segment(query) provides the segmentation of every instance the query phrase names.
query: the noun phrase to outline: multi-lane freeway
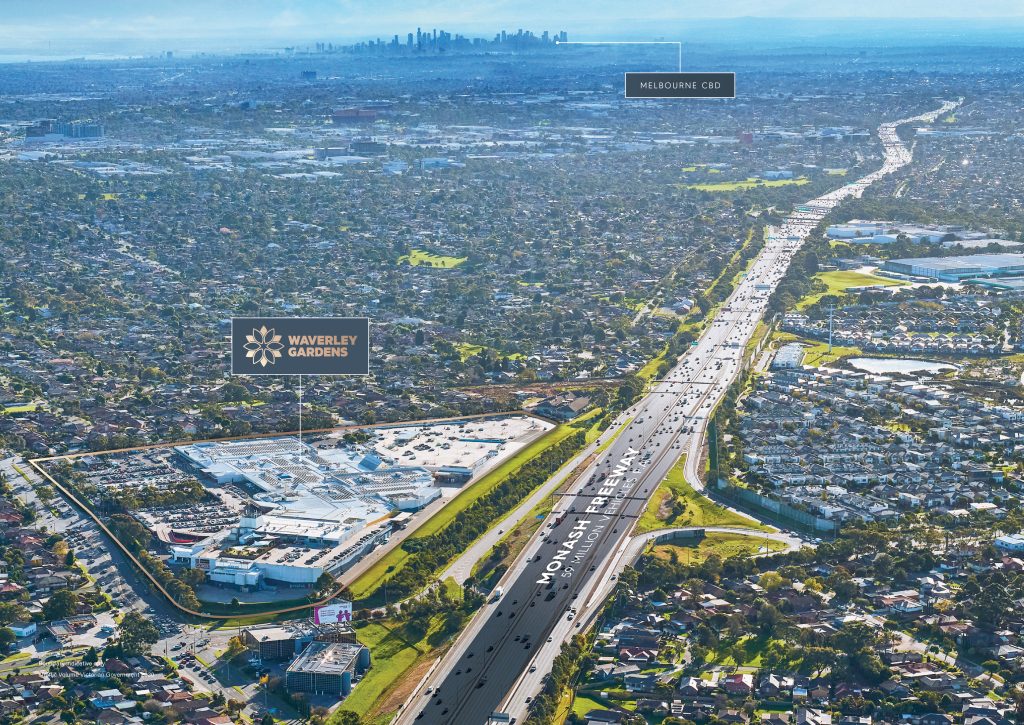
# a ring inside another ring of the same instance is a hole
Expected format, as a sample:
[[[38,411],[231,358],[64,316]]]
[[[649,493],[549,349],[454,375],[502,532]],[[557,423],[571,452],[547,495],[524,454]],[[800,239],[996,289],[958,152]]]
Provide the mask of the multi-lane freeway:
[[[765,310],[769,296],[807,235],[835,205],[847,198],[860,196],[870,183],[908,163],[911,156],[896,134],[897,126],[912,121],[929,121],[959,104],[949,101],[936,111],[882,125],[878,132],[886,153],[881,169],[798,207],[780,227],[768,229],[764,247],[704,334],[664,379],[628,412],[628,422],[561,500],[503,582],[503,592],[482,609],[442,662],[419,684],[398,718],[399,723],[482,725],[496,710],[522,717],[557,649],[597,611],[632,528],[657,486],[682,454],[688,454],[688,462],[698,461],[707,419],[739,372],[746,345]]]

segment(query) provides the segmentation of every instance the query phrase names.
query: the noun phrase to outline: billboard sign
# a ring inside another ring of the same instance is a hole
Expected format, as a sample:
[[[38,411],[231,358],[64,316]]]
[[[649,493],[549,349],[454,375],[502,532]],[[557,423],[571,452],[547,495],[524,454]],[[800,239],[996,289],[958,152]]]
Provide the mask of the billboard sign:
[[[317,624],[332,624],[352,621],[352,603],[347,601],[340,601],[328,605],[314,608],[314,622]]]
[[[369,319],[341,317],[234,317],[231,321],[231,375],[369,375]]]

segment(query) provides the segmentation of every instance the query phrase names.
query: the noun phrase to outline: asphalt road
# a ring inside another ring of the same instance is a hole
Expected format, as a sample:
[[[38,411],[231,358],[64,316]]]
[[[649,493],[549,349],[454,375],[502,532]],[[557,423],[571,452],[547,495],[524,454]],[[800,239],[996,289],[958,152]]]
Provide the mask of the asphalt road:
[[[910,153],[899,140],[895,128],[909,121],[929,120],[956,106],[950,101],[934,112],[880,126],[879,135],[886,152],[881,169],[801,206],[777,229],[770,229],[765,246],[709,328],[664,380],[631,409],[632,422],[581,477],[578,487],[558,505],[516,566],[505,593],[485,607],[445,660],[418,688],[397,722],[478,725],[500,708],[522,710],[505,701],[525,673],[531,674],[550,659],[533,657],[541,647],[549,652],[579,629],[583,621],[601,604],[593,593],[614,578],[605,574],[623,553],[630,531],[654,490],[683,452],[699,450],[709,414],[738,373],[745,347],[765,310],[769,296],[807,235],[834,206],[846,198],[859,197],[872,182],[910,162]]]
[[[537,647],[555,641],[555,628],[560,642],[580,628],[582,616],[570,627],[583,605],[597,606],[588,596],[623,545],[636,518],[642,513],[651,494],[684,450],[699,447],[708,416],[738,372],[744,348],[764,310],[770,293],[784,273],[793,254],[820,219],[844,198],[859,196],[871,182],[909,162],[910,155],[895,135],[897,123],[884,125],[879,132],[887,153],[882,169],[810,202],[788,219],[780,229],[771,229],[764,248],[713,323],[669,375],[629,412],[634,417],[626,429],[583,476],[579,491],[565,499],[550,516],[504,595],[486,607],[473,634],[433,676],[433,691],[416,697],[400,720],[428,723],[485,723],[524,673],[529,673]]]
[[[438,577],[439,582],[452,578],[461,585],[468,579],[474,566],[488,555],[492,548],[496,545],[530,512],[546,498],[554,493],[576,469],[589,458],[600,444],[600,439],[586,448],[565,464],[549,479],[517,507],[501,520],[507,524],[494,526],[476,541],[462,554]],[[608,430],[616,430],[625,421],[616,421]]]
[[[565,620],[559,622],[549,635],[551,642],[546,640],[542,643],[529,668],[519,679],[500,709],[522,723],[528,713],[529,699],[540,691],[553,659],[559,652],[563,641],[578,631],[572,621]],[[710,533],[726,533],[732,535],[749,535],[756,542],[775,541],[782,545],[781,551],[792,551],[801,548],[806,542],[798,536],[779,532],[767,532],[750,529],[723,527],[675,527],[630,537],[612,557],[610,565],[605,571],[620,572],[624,567],[633,565],[651,541],[660,535],[670,532],[701,530]],[[595,589],[590,593],[575,621],[587,617],[587,612],[595,613],[614,589],[615,581],[610,576],[600,578]],[[765,551],[754,556],[764,556],[774,552]]]
[[[408,717],[425,723],[484,723],[524,672],[528,672],[537,646],[545,643],[560,622],[559,641],[580,628],[583,618],[576,619],[588,595],[588,584],[605,582],[605,569],[646,506],[648,498],[682,453],[684,444],[701,435],[711,411],[738,372],[744,348],[767,303],[768,296],[800,242],[787,232],[770,235],[762,252],[712,325],[669,375],[629,412],[633,420],[582,477],[575,495],[564,497],[541,531],[504,596],[487,606],[482,625],[449,666],[439,668],[435,676],[441,688],[412,702]]]

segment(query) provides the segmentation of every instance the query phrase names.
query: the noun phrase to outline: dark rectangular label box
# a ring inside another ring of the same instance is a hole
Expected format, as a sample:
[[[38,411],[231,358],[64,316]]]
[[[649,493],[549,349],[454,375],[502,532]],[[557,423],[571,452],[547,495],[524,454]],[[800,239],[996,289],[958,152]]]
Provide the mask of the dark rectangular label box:
[[[369,371],[369,318],[313,317],[234,317],[231,321],[231,375],[367,375]]]
[[[735,73],[731,72],[625,72],[625,98],[735,98]]]

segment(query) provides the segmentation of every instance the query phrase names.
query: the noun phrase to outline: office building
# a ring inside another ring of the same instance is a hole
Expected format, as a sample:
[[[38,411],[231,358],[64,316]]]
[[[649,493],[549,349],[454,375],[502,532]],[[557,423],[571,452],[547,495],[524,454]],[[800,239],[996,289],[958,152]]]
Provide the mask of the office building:
[[[343,696],[350,694],[355,678],[362,675],[370,666],[370,653],[368,649],[359,644],[312,641],[287,668],[285,682],[288,691]]]
[[[308,620],[297,620],[292,622],[264,624],[244,628],[241,635],[243,643],[260,659],[266,661],[289,660],[311,643],[318,633],[318,628]]]

